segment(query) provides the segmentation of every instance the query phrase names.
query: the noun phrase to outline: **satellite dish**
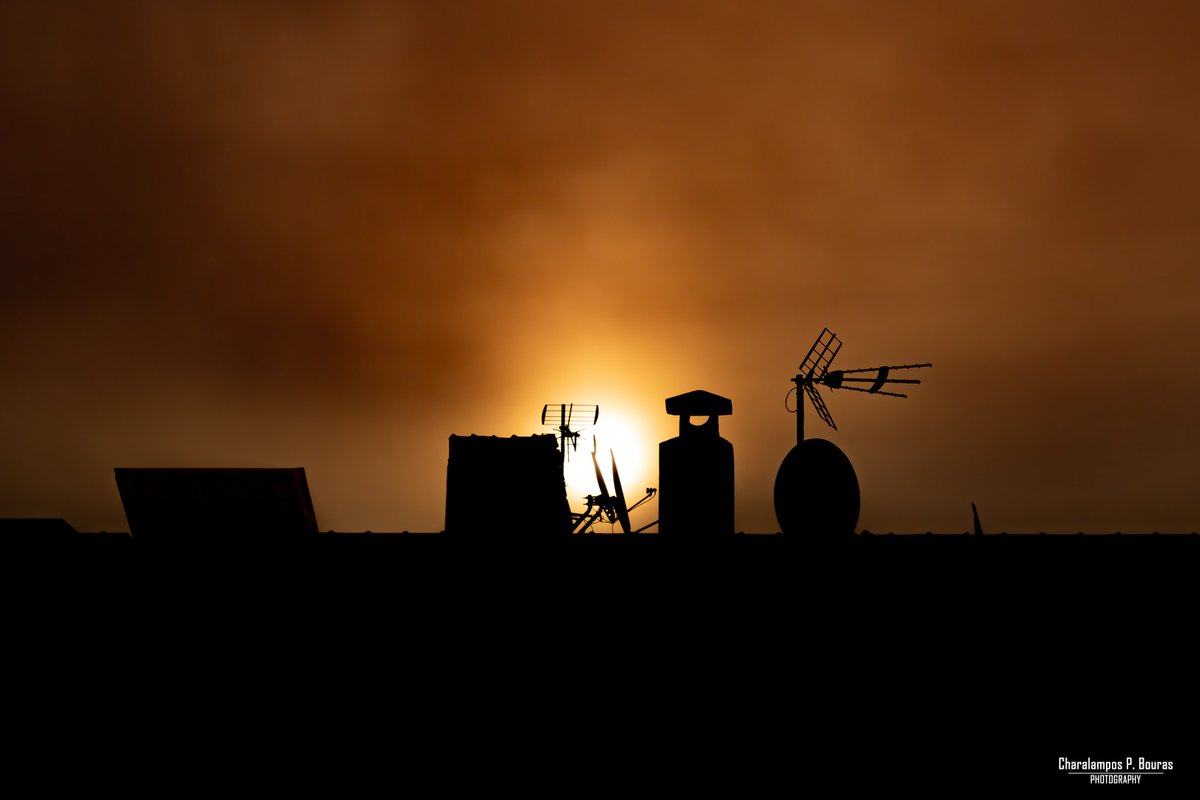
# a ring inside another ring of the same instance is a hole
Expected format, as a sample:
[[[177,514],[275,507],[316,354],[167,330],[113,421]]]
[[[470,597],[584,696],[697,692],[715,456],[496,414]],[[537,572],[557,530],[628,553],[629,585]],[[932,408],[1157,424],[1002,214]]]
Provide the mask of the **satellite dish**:
[[[781,533],[788,534],[853,533],[856,529],[860,508],[859,484],[852,464],[840,448],[825,439],[805,439],[789,451],[778,472],[774,488],[774,504]]]
[[[596,452],[596,439],[593,435],[593,444],[592,459],[594,464],[597,483],[600,491],[600,497],[607,502],[610,498],[604,477],[598,463]]]
[[[615,495],[610,495],[598,461],[595,436],[593,438],[592,458],[595,471],[596,479],[600,494],[587,496],[588,509],[580,514],[572,514],[574,525],[573,530],[578,533],[587,533],[591,531],[594,524],[602,520],[612,524],[619,523],[624,534],[639,533],[658,522],[652,523],[636,531],[632,530],[630,512],[638,508],[655,496],[657,489],[647,488],[645,496],[631,506],[627,504],[614,453],[610,448]]]
[[[571,533],[590,533],[597,522],[603,520],[609,523],[619,523],[624,534],[639,533],[654,525],[657,521],[636,531],[631,530],[630,513],[655,496],[657,490],[651,487],[646,489],[646,495],[631,506],[627,504],[617,467],[615,455],[610,448],[615,495],[610,495],[606,482],[598,462],[596,438],[593,434],[592,457],[599,494],[586,496],[587,508],[583,513],[570,511]],[[580,432],[571,426],[590,427],[598,422],[599,407],[595,405],[561,403],[544,405],[541,416],[542,424],[557,429],[564,472],[569,452],[576,449]]]
[[[614,508],[616,515],[624,533],[627,534],[631,533],[631,525],[628,507],[624,495],[615,457],[615,453],[610,449],[610,455],[612,458],[612,465],[615,493],[615,499]]]

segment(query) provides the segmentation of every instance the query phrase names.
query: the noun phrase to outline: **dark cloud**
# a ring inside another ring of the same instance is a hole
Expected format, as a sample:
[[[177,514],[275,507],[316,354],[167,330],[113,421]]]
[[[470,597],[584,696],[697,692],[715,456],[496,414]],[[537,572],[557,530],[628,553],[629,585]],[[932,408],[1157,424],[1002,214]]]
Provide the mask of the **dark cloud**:
[[[528,432],[547,393],[618,403],[648,434],[646,483],[653,483],[653,437],[670,434],[661,398],[699,385],[732,395],[736,413],[725,427],[738,452],[740,527],[771,528],[770,484],[792,431],[781,402],[791,371],[823,324],[843,334],[847,364],[928,358],[938,366],[907,404],[839,394],[831,403],[866,491],[863,524],[873,529],[965,529],[970,499],[989,512],[988,526],[1022,529],[1194,529],[1187,497],[1200,435],[1191,410],[1197,289],[1195,217],[1198,13],[1191,3],[701,3],[10,3],[0,9],[0,230],[5,246],[0,349],[8,392],[0,514],[62,513],[89,528],[123,525],[108,468],[131,463],[305,463],[326,525],[440,528],[445,436],[452,432]]]

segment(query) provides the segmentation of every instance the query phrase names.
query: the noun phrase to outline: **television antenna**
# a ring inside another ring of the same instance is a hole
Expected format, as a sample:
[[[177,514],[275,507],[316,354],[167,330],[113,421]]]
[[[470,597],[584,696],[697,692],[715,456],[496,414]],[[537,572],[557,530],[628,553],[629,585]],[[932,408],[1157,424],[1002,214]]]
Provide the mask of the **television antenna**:
[[[658,520],[637,530],[632,530],[629,513],[647,502],[656,494],[656,488],[646,488],[646,496],[631,506],[627,505],[614,453],[610,448],[610,453],[615,494],[610,495],[597,458],[596,437],[593,435],[593,448],[592,457],[600,495],[586,495],[587,509],[581,513],[572,513],[573,533],[588,533],[596,522],[603,520],[611,524],[620,524],[623,534],[639,533],[656,524]]]
[[[582,428],[594,426],[598,419],[599,409],[597,405],[585,405],[569,403],[545,404],[541,416],[541,424],[555,428],[558,432],[564,472],[568,458],[568,444],[571,451],[576,451],[580,432],[572,429],[571,425],[577,425]]]
[[[835,431],[837,427],[817,387],[823,385],[832,390],[841,389],[898,398],[907,398],[906,394],[883,389],[893,384],[921,384],[918,378],[892,377],[892,373],[905,370],[933,367],[931,363],[916,363],[843,370],[829,370],[842,345],[841,339],[825,327],[812,346],[799,368],[799,373],[791,381],[797,385],[788,392],[785,402],[786,408],[788,398],[802,388],[820,418]],[[797,415],[797,443],[804,441],[804,419],[803,404],[797,395],[796,409],[787,409]],[[870,384],[865,387],[850,384]],[[864,377],[872,372],[874,377]]]
[[[830,369],[843,344],[835,334],[825,327],[801,363],[785,402],[795,391],[797,400],[794,412],[797,417],[797,443],[785,457],[777,473],[774,491],[774,505],[781,533],[788,535],[853,533],[856,527],[861,504],[859,484],[851,462],[835,443],[820,438],[804,439],[804,401],[798,392],[802,389],[820,418],[833,430],[837,427],[818,389],[822,385],[832,390],[843,389],[900,398],[908,397],[903,393],[884,389],[893,384],[920,384],[920,379],[892,376],[894,372],[931,367],[931,363],[914,363],[835,371]]]

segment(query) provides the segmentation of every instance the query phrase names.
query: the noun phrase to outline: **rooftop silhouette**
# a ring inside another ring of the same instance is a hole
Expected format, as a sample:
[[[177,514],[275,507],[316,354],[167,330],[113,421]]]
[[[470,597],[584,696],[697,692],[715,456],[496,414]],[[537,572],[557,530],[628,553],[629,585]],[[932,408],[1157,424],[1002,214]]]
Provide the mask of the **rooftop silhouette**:
[[[446,468],[445,529],[425,534],[321,533],[304,468],[115,468],[114,477],[129,528],[125,534],[81,533],[63,519],[0,519],[0,536],[7,545],[71,546],[81,542],[138,543],[172,546],[276,547],[318,542],[449,540],[500,545],[600,539],[656,540],[667,543],[790,540],[806,548],[856,533],[861,497],[857,475],[847,455],[833,441],[805,436],[803,400],[806,396],[828,428],[837,429],[818,387],[901,398],[906,394],[884,390],[893,384],[916,385],[921,380],[894,376],[899,371],[931,367],[925,362],[842,370],[831,369],[843,343],[826,327],[817,338],[794,376],[796,442],[780,465],[773,489],[779,529],[766,536],[740,534],[735,525],[734,445],[720,435],[720,417],[733,414],[733,400],[705,390],[693,390],[665,399],[665,413],[678,417],[678,436],[659,443],[659,486],[631,505],[626,498],[615,451],[610,449],[612,492],[602,469],[595,436],[591,453],[598,493],[583,496],[584,509],[573,511],[564,471],[571,454],[577,452],[580,431],[598,423],[599,406],[564,403],[544,405],[540,422],[557,433],[528,436],[450,435]],[[970,530],[977,540],[1077,541],[1079,536],[984,534],[978,508],[972,500]],[[635,528],[629,513],[657,498],[659,519]],[[863,529],[855,540],[914,542],[936,536],[877,535]],[[618,527],[623,536],[588,537],[602,521]],[[1115,534],[1108,538],[1154,542],[1165,537]]]

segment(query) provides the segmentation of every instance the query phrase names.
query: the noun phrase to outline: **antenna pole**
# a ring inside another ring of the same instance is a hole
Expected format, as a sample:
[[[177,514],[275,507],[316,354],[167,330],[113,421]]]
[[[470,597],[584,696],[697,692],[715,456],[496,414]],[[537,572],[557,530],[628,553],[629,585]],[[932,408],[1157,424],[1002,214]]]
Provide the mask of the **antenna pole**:
[[[804,421],[802,379],[802,375],[798,375],[792,380],[796,385],[796,412],[797,438],[797,445],[801,444],[804,439]]]
[[[562,466],[564,474],[567,461],[567,450],[566,446],[567,434],[569,427],[567,424],[566,409],[566,404],[560,404],[560,444],[562,459]]]

